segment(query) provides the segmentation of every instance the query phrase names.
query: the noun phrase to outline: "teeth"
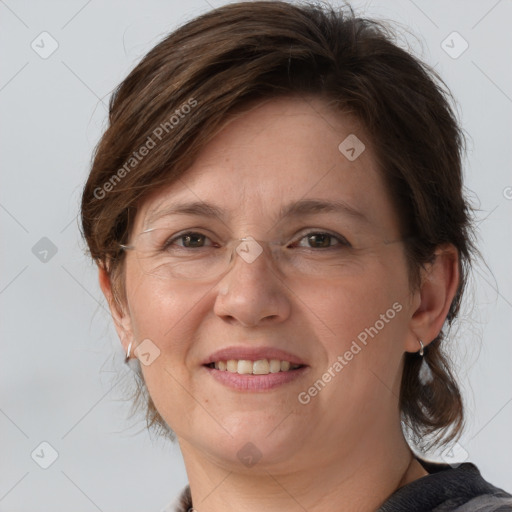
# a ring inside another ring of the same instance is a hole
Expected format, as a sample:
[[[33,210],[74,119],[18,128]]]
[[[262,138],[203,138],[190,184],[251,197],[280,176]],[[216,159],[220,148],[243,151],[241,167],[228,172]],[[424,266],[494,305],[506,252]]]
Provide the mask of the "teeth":
[[[275,359],[271,359],[270,362],[270,373],[276,373],[280,371],[281,369],[281,363],[279,360]]]
[[[258,360],[254,362],[251,366],[252,366],[252,373],[255,374],[259,374],[264,375],[270,373],[270,366],[268,360],[264,359],[262,360]]]
[[[283,361],[275,359],[262,359],[257,361],[243,360],[236,360],[218,361],[214,363],[215,369],[223,371],[228,371],[232,373],[244,374],[265,375],[272,373],[284,372],[295,369],[300,367],[300,365],[292,364],[288,361]]]
[[[238,373],[241,374],[249,374],[253,373],[253,364],[251,361],[245,360],[239,360],[238,363]]]

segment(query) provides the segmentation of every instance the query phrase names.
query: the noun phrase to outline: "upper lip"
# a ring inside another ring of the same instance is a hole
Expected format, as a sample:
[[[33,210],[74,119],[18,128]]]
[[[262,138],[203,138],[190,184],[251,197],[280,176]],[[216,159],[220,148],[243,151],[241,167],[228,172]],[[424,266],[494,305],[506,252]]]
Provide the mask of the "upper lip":
[[[306,364],[298,357],[286,351],[272,347],[254,347],[234,346],[218,350],[211,354],[208,358],[204,360],[202,364],[206,365],[214,362],[232,360],[248,360],[253,361],[265,359],[274,359],[287,361],[293,364],[302,365]]]

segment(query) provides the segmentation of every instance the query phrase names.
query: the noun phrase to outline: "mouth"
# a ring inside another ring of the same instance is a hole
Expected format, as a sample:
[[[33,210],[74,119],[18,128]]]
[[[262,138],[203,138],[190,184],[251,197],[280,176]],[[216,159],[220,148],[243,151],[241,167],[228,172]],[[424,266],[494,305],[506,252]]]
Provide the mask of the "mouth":
[[[218,350],[202,361],[202,366],[209,377],[229,388],[239,391],[250,391],[254,392],[271,390],[300,378],[309,372],[310,368],[299,356],[269,344],[268,346],[230,346]]]
[[[263,375],[274,374],[282,372],[291,372],[305,367],[306,365],[292,363],[286,360],[272,359],[261,359],[253,361],[246,359],[241,359],[239,360],[233,359],[221,360],[209,363],[204,365],[205,367],[218,370],[219,371],[232,373],[240,375]]]
[[[258,359],[253,361],[246,359],[237,360],[233,359],[227,359],[204,364],[203,367],[209,375],[217,382],[229,388],[238,392],[261,392],[270,391],[303,377],[310,370],[308,365],[292,363],[286,360],[272,359]]]

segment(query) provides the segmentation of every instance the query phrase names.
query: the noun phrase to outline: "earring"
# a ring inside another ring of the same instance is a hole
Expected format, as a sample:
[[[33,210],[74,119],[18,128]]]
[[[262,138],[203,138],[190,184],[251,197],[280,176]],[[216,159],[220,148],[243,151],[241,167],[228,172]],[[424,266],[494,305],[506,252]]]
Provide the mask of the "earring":
[[[125,363],[128,363],[130,358],[130,354],[132,345],[132,342],[130,342],[128,348],[127,353],[125,359]]]
[[[422,340],[418,339],[420,346],[419,354],[422,358],[422,362],[419,371],[418,377],[422,385],[427,386],[433,379],[433,375],[431,370],[424,356],[424,345]]]

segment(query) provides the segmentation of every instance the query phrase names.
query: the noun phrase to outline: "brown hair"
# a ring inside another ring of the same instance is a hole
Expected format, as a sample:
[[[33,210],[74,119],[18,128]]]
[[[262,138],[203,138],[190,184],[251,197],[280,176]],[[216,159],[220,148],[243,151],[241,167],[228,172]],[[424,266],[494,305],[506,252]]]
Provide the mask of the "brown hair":
[[[433,70],[393,42],[393,34],[384,23],[356,17],[350,7],[345,10],[305,3],[292,4],[280,1],[253,1],[225,5],[184,24],[153,48],[118,87],[110,100],[109,125],[96,149],[92,168],[83,192],[81,213],[83,233],[93,259],[108,271],[117,303],[124,302],[123,254],[118,245],[127,241],[139,201],[161,186],[168,185],[184,174],[198,153],[226,122],[227,116],[254,101],[285,95],[305,95],[325,98],[336,111],[353,113],[362,123],[368,135],[401,221],[403,234],[412,234],[405,244],[412,287],[419,285],[420,268],[432,260],[435,247],[445,243],[455,244],[460,256],[460,283],[447,317],[449,327],[458,314],[473,249],[469,207],[463,195],[461,162],[465,139],[449,103],[451,95],[444,83]],[[424,351],[435,379],[428,385],[421,385],[418,375],[421,359],[417,354],[406,353],[399,401],[403,420],[417,439],[432,439],[430,445],[447,443],[459,436],[463,425],[463,403],[443,347],[443,331]],[[173,438],[170,430],[146,392],[148,426],[159,426]]]

